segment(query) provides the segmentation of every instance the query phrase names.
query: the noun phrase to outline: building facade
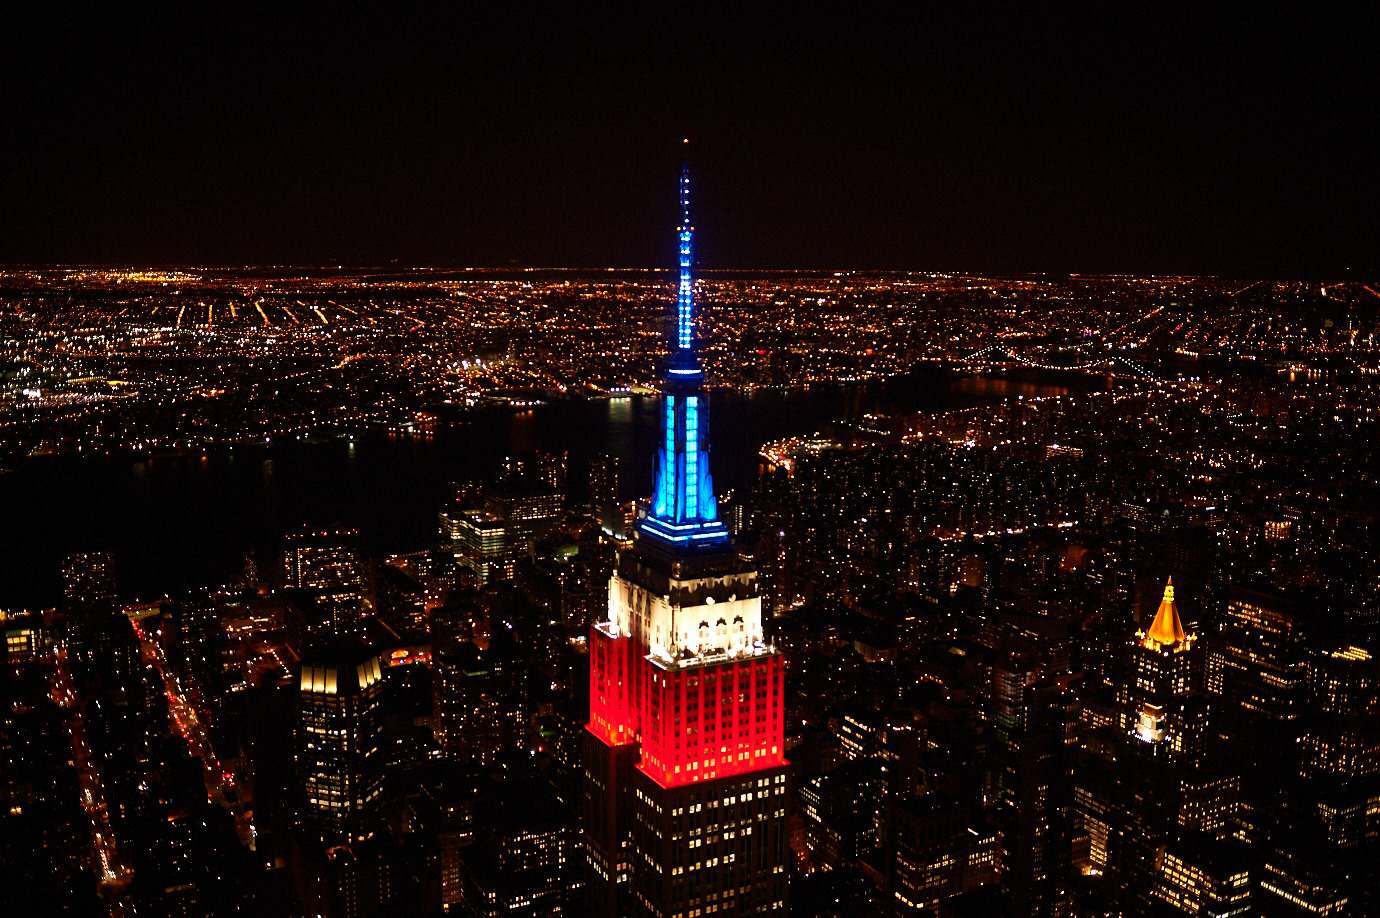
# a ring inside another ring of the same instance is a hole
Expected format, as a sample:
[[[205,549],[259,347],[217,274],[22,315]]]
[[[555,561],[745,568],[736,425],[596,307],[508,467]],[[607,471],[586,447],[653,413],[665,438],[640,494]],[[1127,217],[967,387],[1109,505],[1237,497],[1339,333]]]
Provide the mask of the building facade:
[[[364,607],[366,583],[358,546],[358,533],[354,530],[306,530],[286,536],[284,552],[284,583],[291,589],[311,592],[320,611],[320,619],[311,623],[310,631],[315,635],[346,638],[363,636],[365,623]]]
[[[299,683],[298,767],[304,793],[303,810],[306,823],[315,829],[325,844],[365,840],[374,833],[383,787],[382,713],[383,675],[378,656],[360,645],[340,641],[305,655],[300,668]]]

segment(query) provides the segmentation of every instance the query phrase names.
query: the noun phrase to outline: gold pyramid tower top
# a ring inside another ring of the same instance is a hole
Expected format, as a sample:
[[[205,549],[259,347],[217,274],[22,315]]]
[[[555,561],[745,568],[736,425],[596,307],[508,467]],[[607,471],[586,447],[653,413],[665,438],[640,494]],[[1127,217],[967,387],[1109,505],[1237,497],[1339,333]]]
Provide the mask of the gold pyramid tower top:
[[[1144,642],[1146,646],[1155,649],[1159,647],[1180,645],[1186,641],[1187,635],[1184,629],[1176,606],[1172,576],[1166,584],[1162,599],[1152,623],[1145,636]]]

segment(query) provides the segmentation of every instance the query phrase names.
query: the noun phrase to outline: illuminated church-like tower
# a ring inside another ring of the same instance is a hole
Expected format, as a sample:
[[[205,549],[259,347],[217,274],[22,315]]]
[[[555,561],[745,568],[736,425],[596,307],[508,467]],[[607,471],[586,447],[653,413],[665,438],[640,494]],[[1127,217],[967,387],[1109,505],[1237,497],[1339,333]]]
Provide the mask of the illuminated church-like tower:
[[[1210,891],[1192,870],[1201,869],[1201,845],[1223,837],[1235,802],[1237,778],[1216,768],[1206,759],[1209,709],[1199,687],[1202,657],[1196,634],[1183,625],[1172,579],[1167,581],[1153,619],[1129,644],[1128,666],[1118,690],[1123,740],[1114,759],[1116,783],[1106,811],[1111,823],[1103,842],[1106,875],[1110,890],[1128,914],[1151,914],[1163,900],[1199,914],[1246,915],[1233,887],[1223,910],[1189,908],[1183,904],[1195,899],[1206,901]]]
[[[679,276],[675,333],[666,374],[653,497],[648,514],[637,522],[633,545],[621,553],[609,586],[609,614],[590,631],[590,716],[585,738],[585,814],[593,915],[783,914],[786,907],[786,762],[784,756],[784,663],[764,638],[756,571],[739,558],[718,512],[709,460],[706,394],[694,339],[693,228],[690,219],[690,175],[687,167],[680,177]]]
[[[1123,687],[1123,728],[1155,752],[1178,757],[1199,753],[1202,741],[1201,708],[1196,703],[1196,674],[1199,658],[1196,635],[1185,632],[1178,610],[1172,578],[1166,583],[1160,604],[1148,629],[1137,633],[1132,650],[1130,678]]]

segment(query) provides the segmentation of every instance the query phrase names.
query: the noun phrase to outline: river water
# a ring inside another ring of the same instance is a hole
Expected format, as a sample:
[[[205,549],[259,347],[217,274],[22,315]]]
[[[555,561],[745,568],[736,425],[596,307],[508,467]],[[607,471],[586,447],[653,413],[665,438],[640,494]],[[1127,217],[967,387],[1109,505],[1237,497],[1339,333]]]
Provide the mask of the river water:
[[[0,499],[8,545],[0,554],[0,608],[56,604],[60,594],[59,561],[68,552],[93,549],[113,550],[122,594],[148,597],[185,587],[222,581],[241,570],[245,551],[252,551],[261,566],[275,563],[282,533],[303,524],[358,527],[369,553],[415,550],[435,543],[436,513],[447,499],[450,482],[489,474],[503,456],[539,450],[569,450],[573,487],[582,489],[589,458],[605,452],[621,456],[624,497],[649,492],[658,419],[656,398],[638,397],[623,400],[558,402],[528,411],[484,408],[438,428],[431,439],[374,437],[217,448],[200,455],[30,459],[0,478]],[[831,422],[874,412],[940,410],[991,404],[1010,398],[1061,392],[1068,380],[1025,382],[925,370],[884,382],[742,396],[715,392],[711,402],[712,462],[719,490],[750,487],[756,473],[758,448],[764,441],[826,429]]]

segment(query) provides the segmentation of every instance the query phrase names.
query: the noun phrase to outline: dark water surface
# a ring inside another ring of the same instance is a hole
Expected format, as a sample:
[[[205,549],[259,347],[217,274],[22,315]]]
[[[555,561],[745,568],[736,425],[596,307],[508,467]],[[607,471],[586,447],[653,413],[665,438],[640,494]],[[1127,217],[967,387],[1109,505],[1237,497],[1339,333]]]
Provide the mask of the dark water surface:
[[[560,402],[519,414],[507,409],[480,410],[439,428],[431,440],[378,437],[216,448],[203,455],[31,459],[0,478],[0,511],[6,542],[0,554],[0,607],[55,604],[60,594],[59,563],[66,553],[94,548],[114,551],[122,593],[144,596],[223,580],[241,570],[244,551],[253,551],[260,566],[274,564],[281,534],[301,524],[358,526],[368,552],[413,550],[434,544],[437,512],[447,499],[449,482],[489,473],[503,456],[541,449],[570,451],[572,485],[582,488],[589,458],[607,451],[621,456],[625,497],[649,491],[658,416],[654,397],[621,400]],[[832,421],[868,413],[947,409],[995,403],[1011,397],[1059,392],[1060,386],[925,371],[877,384],[817,387],[800,393],[713,394],[711,405],[713,465],[719,489],[750,487],[756,473],[758,448],[763,441],[824,429]]]

